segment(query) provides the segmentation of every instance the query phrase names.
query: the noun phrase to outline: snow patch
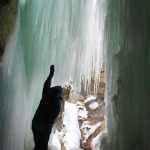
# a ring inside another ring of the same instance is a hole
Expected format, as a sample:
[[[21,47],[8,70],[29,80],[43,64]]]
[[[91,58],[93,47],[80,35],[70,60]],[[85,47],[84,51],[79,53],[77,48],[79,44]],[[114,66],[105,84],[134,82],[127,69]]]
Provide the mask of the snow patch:
[[[84,142],[86,142],[86,140],[87,140],[89,136],[95,132],[97,128],[101,126],[101,122],[98,123],[94,125],[92,125],[88,124],[91,122],[87,121],[86,121],[82,124],[81,129],[83,130],[84,134],[84,138],[85,138]]]
[[[89,105],[90,109],[95,109],[99,107],[99,106],[98,102],[93,102],[93,103]]]
[[[88,117],[87,116],[88,112],[87,113],[86,109],[82,103],[78,102],[77,102],[76,106],[78,111],[78,118],[84,120]]]
[[[53,138],[52,143],[53,146],[57,147],[58,150],[61,150],[61,145],[57,137],[57,133],[58,131],[56,129],[56,134],[53,134]]]
[[[102,132],[99,134],[94,138],[92,140],[91,144],[93,148],[99,145],[100,139],[100,135],[101,137]]]
[[[78,121],[78,115],[76,105],[68,102],[65,102],[65,110],[63,124],[63,130],[62,128],[61,132],[57,132],[55,133],[59,141],[61,141],[61,143],[64,143],[65,148],[68,150],[72,148],[79,148],[80,146],[81,133],[80,133]],[[56,143],[56,141],[53,142]]]
[[[95,100],[97,98],[94,96],[90,95],[85,99],[84,103],[86,103],[90,101]]]

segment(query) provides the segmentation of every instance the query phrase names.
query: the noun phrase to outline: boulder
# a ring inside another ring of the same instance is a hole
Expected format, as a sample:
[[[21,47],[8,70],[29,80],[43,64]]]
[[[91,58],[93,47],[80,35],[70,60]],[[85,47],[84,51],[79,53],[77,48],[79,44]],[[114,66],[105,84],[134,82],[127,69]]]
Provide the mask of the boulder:
[[[14,23],[16,16],[16,15],[18,11],[18,0],[0,0],[0,62],[1,62],[3,54],[4,54],[5,48],[6,45],[9,39],[9,37],[12,32],[14,27]]]

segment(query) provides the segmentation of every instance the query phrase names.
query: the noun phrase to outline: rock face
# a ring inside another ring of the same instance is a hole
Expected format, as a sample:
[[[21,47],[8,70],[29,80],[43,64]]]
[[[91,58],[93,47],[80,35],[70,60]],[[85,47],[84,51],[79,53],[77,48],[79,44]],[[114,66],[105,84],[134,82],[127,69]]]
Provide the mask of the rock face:
[[[99,140],[99,138],[97,138],[100,134],[103,129],[105,128],[104,113],[104,109],[105,105],[104,102],[102,102],[100,103],[98,99],[95,97],[91,95],[92,96],[88,96],[85,100],[83,105],[83,102],[82,104],[78,103],[78,110],[81,106],[85,108],[87,113],[87,117],[84,118],[80,116],[81,113],[78,115],[79,125],[81,133],[81,136],[80,147],[84,149],[92,149],[98,146]],[[80,113],[80,110],[79,111]],[[93,140],[94,139],[96,140]]]
[[[4,53],[5,49],[5,45],[7,44],[9,37],[13,30],[14,25],[14,21],[17,13],[18,7],[18,0],[0,0],[0,62],[2,59],[2,57]]]
[[[105,108],[104,98],[105,88],[104,78],[105,72],[105,66],[103,62],[103,67],[101,72],[100,81],[97,86],[97,92],[96,97],[92,96],[93,95],[94,95],[94,75],[92,75],[91,80],[91,86],[89,89],[89,94],[90,92],[91,96],[88,96],[84,101],[84,107],[86,108],[87,114],[88,114],[86,119],[79,119],[79,123],[81,132],[81,145],[80,147],[84,149],[92,149],[98,146],[99,142],[99,137],[101,132],[105,127],[105,122],[104,118]]]
[[[88,117],[91,118],[100,118],[100,120],[104,120],[104,115],[105,107],[105,103],[99,99],[95,98],[97,99],[94,99],[91,101],[85,103],[86,110],[88,111]]]
[[[84,101],[84,102],[81,100],[76,102],[76,105],[78,113],[78,117],[79,127],[81,134],[80,144],[80,148],[85,149],[90,149],[88,150],[95,148],[99,143],[99,138],[101,131],[105,128],[104,111],[104,103],[99,103],[98,99],[96,97],[89,95]],[[66,148],[64,144],[65,143],[64,139],[66,132],[66,127],[65,125],[61,123],[61,128],[58,129],[58,133],[57,135],[59,140],[61,144],[61,149],[66,150]]]
[[[80,148],[87,150],[89,150],[93,149],[97,147],[99,143],[100,135],[102,131],[105,127],[104,113],[105,111],[104,94],[105,90],[104,75],[104,64],[103,66],[103,70],[101,71],[101,75],[100,84],[98,84],[97,93],[96,97],[94,96],[94,78],[92,78],[92,80],[90,90],[90,94],[93,94],[91,95],[89,95],[85,98],[81,96],[79,92],[71,90],[69,96],[66,90],[63,91],[64,95],[66,95],[68,100],[67,99],[68,102],[76,104],[77,109],[78,113],[78,118],[79,126],[81,134],[80,144]],[[61,148],[62,150],[66,150],[66,148],[64,144],[64,139],[66,132],[66,127],[63,123],[62,125],[62,117],[61,119],[61,124],[57,119],[57,123],[62,126],[57,126],[58,131],[58,133],[57,135],[59,140],[61,144]],[[62,116],[64,109],[64,105],[63,103],[63,108],[61,113],[60,115]],[[59,127],[61,128],[58,129],[58,127]]]

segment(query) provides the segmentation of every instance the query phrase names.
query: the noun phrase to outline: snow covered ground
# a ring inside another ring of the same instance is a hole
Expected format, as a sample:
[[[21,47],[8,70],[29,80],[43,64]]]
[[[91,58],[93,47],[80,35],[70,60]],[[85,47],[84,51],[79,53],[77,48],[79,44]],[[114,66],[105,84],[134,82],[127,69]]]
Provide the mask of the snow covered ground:
[[[78,119],[79,119],[83,120],[87,118],[88,112],[87,113],[86,109],[82,103],[78,101],[76,104],[76,105],[78,112]]]
[[[101,122],[98,123],[94,125],[90,125],[89,123],[91,122],[88,121],[84,121],[84,122],[81,128],[82,128],[82,129],[84,133],[85,141],[83,142],[87,142],[86,141],[90,135],[94,133],[97,128],[101,126]]]
[[[89,105],[90,109],[95,109],[99,107],[99,104],[96,102],[94,102]]]
[[[59,149],[57,150],[61,150],[59,140],[62,140],[62,143],[64,143],[64,145],[68,150],[71,149],[78,149],[80,146],[80,142],[81,134],[79,128],[78,119],[78,115],[76,105],[68,102],[65,102],[65,110],[63,123],[63,127],[64,127],[62,131],[60,132],[59,133],[56,129],[56,133],[53,136],[52,146],[53,145],[55,146]]]
[[[51,134],[49,142],[49,150],[60,150],[62,149],[61,145],[63,142],[64,147],[68,150],[81,150],[80,145],[81,134],[80,132],[78,119],[82,120],[86,120],[87,118],[88,112],[85,107],[84,104],[79,101],[76,104],[65,102],[65,106],[63,122],[61,133],[60,131],[59,133],[57,129],[55,132],[55,134],[53,134],[54,132]],[[82,130],[84,134],[84,142],[85,140],[85,143],[89,136],[95,132],[97,128],[101,126],[101,122],[98,123],[94,125],[91,125],[89,121],[84,121],[84,122],[81,127]],[[93,149],[94,150],[99,150],[99,147],[98,145],[101,133],[96,136],[96,137],[92,139],[92,147],[98,146],[98,147]],[[86,98],[86,102],[93,101],[96,97],[90,95]],[[31,141],[28,150],[29,150],[33,149],[34,145],[34,143],[31,134]],[[91,105],[91,109],[95,109],[97,107],[98,103],[97,102],[93,102],[89,105]],[[60,142],[61,140],[61,144]]]
[[[87,103],[88,102],[96,99],[96,97],[92,95],[90,95],[85,99],[84,103]]]

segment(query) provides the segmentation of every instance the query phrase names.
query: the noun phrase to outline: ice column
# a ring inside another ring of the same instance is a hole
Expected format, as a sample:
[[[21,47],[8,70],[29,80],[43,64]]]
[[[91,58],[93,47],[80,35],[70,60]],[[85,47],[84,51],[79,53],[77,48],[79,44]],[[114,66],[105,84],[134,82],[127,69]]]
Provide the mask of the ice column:
[[[105,54],[106,62],[106,88],[105,95],[106,107],[107,123],[108,135],[104,133],[101,144],[101,149],[106,150],[146,150],[150,149],[150,93],[150,77],[149,79],[150,73],[149,69],[150,65],[150,43],[149,36],[150,38],[149,17],[150,3],[146,0],[141,1],[139,0],[135,1],[125,0],[108,0],[108,7],[107,11],[108,13],[106,21],[106,37],[107,41],[106,46],[106,56]]]
[[[65,103],[65,111],[63,124],[65,125],[66,129],[65,138],[64,136],[63,142],[64,140],[64,145],[67,149],[74,148],[79,148],[80,144],[81,135],[79,127],[78,118],[77,109],[75,105],[75,104],[70,103],[66,102]]]

